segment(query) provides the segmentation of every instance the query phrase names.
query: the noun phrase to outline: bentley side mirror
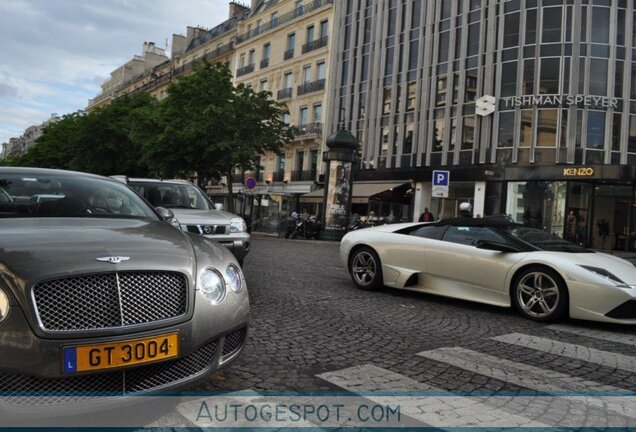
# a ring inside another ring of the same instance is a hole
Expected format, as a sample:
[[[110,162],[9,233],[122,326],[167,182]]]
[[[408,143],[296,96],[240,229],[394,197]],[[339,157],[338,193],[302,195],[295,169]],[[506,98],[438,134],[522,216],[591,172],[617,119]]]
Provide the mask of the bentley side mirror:
[[[162,219],[162,220],[169,221],[173,219],[174,219],[174,213],[169,209],[162,207],[156,207],[155,209],[156,211]]]

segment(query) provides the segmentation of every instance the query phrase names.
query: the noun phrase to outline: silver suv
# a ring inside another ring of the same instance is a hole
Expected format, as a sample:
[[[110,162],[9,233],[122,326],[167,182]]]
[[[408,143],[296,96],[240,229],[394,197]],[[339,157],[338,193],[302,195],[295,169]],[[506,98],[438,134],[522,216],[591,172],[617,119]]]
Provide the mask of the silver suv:
[[[176,220],[183,231],[199,234],[214,240],[228,248],[234,255],[242,266],[250,248],[250,235],[243,219],[236,215],[216,209],[214,204],[210,200],[197,186],[185,180],[164,180],[128,178],[121,176],[112,176],[116,179],[126,183],[153,206],[167,208],[173,212]]]

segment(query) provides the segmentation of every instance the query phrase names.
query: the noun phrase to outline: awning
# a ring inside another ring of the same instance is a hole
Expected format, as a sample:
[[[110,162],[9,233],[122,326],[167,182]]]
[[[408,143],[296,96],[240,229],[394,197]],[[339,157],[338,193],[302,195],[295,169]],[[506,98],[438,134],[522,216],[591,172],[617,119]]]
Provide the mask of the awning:
[[[369,181],[367,182],[355,182],[353,185],[353,204],[363,204],[367,203],[370,197],[383,192],[403,185],[408,182],[399,181],[393,182],[379,182]],[[303,203],[323,203],[324,189],[320,189],[301,196],[299,200]]]
[[[319,189],[312,192],[303,195],[299,197],[299,202],[304,203],[319,204],[323,202],[324,196],[324,189]]]

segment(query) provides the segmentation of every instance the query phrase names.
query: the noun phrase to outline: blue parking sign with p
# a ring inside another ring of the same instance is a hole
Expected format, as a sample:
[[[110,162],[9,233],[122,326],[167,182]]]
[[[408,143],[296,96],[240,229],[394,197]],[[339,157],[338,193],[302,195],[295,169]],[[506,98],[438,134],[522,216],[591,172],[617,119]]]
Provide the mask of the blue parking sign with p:
[[[433,171],[433,176],[432,183],[433,181],[433,186],[449,186],[450,175],[450,171]]]

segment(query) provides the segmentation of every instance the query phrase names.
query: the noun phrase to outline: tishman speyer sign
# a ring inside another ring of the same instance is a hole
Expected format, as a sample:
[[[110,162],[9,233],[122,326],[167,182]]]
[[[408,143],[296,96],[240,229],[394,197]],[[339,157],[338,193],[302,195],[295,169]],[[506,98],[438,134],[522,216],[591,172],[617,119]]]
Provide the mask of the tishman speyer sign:
[[[537,96],[531,95],[526,96],[514,96],[501,98],[503,108],[524,107],[564,107],[574,105],[581,107],[598,108],[609,108],[618,109],[619,105],[619,99],[602,96],[582,95],[541,95]]]

